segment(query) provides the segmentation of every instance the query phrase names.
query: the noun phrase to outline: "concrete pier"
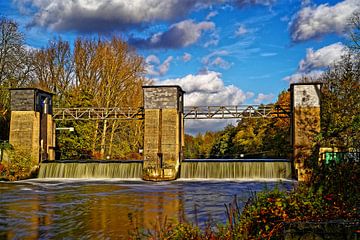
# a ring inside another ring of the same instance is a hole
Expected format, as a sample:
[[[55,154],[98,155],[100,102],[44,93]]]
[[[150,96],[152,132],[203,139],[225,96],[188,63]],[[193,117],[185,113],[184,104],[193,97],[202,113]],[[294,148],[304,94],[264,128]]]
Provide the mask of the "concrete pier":
[[[38,164],[42,160],[52,160],[55,158],[53,149],[55,145],[54,125],[52,118],[52,94],[35,88],[18,88],[16,89],[10,89],[11,95],[11,111],[10,134],[9,141],[17,152],[18,151],[29,153],[34,164]]]
[[[321,111],[321,83],[297,83],[295,84],[291,84],[290,91],[291,89],[292,125],[292,136],[293,154],[295,170],[297,171],[297,177],[299,181],[307,181],[311,175],[311,168],[307,164],[311,154],[314,143],[315,143],[314,138],[320,131]]]
[[[144,134],[144,154],[143,177],[144,180],[160,181],[163,180],[173,180],[178,177],[179,167],[183,157],[184,136],[183,103],[183,90],[178,86],[143,86],[144,96],[145,123]]]

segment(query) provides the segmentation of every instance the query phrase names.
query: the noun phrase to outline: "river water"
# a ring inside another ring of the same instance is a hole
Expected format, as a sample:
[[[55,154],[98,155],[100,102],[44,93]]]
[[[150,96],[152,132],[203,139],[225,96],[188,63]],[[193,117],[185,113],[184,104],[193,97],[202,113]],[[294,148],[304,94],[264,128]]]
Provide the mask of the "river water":
[[[244,180],[238,181],[203,181],[179,180],[171,182],[145,182],[140,180],[126,181],[119,179],[35,179],[13,183],[9,182],[0,182],[0,239],[127,239],[129,234],[135,227],[144,228],[150,228],[154,224],[164,221],[165,217],[171,221],[185,216],[188,220],[203,226],[206,221],[225,222],[226,217],[224,204],[232,202],[236,194],[241,208],[249,197],[256,192],[277,187],[282,190],[287,190],[293,188],[294,182],[290,181],[277,181],[273,180],[259,181]]]

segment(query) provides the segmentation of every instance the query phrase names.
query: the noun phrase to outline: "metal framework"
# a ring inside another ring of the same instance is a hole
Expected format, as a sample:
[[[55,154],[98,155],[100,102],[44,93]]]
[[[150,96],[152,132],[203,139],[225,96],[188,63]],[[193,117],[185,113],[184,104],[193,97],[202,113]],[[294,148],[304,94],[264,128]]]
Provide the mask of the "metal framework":
[[[53,119],[56,120],[106,120],[104,119],[113,120],[139,120],[144,119],[144,108],[132,108],[128,107],[126,108],[53,108]]]
[[[191,107],[185,107],[184,112],[184,118],[187,119],[231,119],[254,118],[289,118],[291,114],[290,106],[272,105],[241,105],[239,106],[207,106],[199,107],[195,106]]]
[[[184,107],[184,119],[231,119],[254,118],[289,118],[291,114],[290,108],[289,106],[273,105],[240,105],[238,106],[194,106]],[[140,120],[144,119],[144,108],[135,108],[127,107],[125,108],[53,108],[53,120],[104,120],[106,119],[111,120]]]

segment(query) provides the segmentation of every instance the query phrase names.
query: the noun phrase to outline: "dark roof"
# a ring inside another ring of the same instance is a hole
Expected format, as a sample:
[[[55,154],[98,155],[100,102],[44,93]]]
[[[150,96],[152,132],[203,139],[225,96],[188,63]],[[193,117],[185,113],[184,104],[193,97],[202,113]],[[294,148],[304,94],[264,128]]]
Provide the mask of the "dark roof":
[[[176,88],[182,92],[185,93],[185,91],[178,85],[145,85],[141,87],[144,88]]]
[[[32,90],[36,92],[39,92],[51,95],[55,95],[55,94],[38,88],[27,88],[23,87],[25,88],[9,88],[10,91],[15,90]]]

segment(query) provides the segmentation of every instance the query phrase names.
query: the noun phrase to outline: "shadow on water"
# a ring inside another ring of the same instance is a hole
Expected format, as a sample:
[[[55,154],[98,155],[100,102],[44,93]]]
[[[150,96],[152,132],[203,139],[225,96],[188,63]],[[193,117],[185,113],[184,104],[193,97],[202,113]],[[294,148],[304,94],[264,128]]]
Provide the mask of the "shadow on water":
[[[43,179],[38,179],[11,183],[0,182],[0,239],[54,239],[71,238],[76,239],[80,238],[87,239],[126,239],[130,230],[136,226],[142,228],[149,228],[158,220],[163,220],[166,215],[168,219],[178,219],[184,213],[188,220],[194,221],[195,217],[194,206],[198,206],[196,216],[201,226],[210,218],[217,222],[225,222],[225,212],[224,203],[229,203],[236,193],[241,206],[247,200],[251,193],[273,188],[277,186],[281,189],[285,190],[293,187],[294,182],[288,181],[281,182],[275,181],[181,181],[155,183],[139,181],[125,181],[117,179],[98,180],[62,179],[53,180]]]

